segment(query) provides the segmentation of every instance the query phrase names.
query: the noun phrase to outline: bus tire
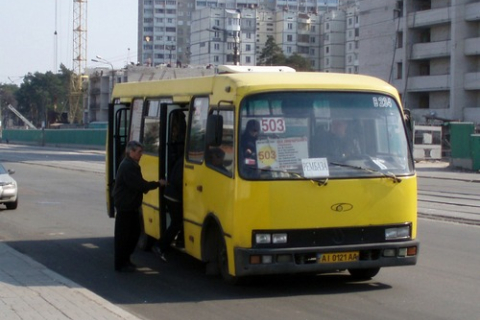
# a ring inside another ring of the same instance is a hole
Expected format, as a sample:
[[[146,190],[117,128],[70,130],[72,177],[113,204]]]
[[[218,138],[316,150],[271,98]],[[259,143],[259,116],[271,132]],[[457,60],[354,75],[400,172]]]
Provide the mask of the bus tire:
[[[223,236],[220,231],[218,233],[216,249],[217,247],[217,255],[216,253],[217,258],[218,266],[222,279],[227,283],[233,285],[238,285],[242,283],[242,278],[230,275],[229,271],[228,260],[228,253],[226,248],[226,244]]]
[[[357,280],[368,280],[372,278],[377,275],[380,269],[380,267],[376,267],[378,268],[357,269],[348,269],[349,272],[352,277]]]

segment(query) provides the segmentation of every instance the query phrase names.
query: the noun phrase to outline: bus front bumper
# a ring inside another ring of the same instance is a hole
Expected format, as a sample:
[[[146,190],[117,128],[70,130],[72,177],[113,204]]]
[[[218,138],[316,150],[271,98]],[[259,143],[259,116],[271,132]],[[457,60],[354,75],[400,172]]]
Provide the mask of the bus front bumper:
[[[362,269],[384,267],[414,265],[416,264],[419,251],[419,242],[416,240],[409,240],[400,242],[334,246],[324,247],[294,248],[257,249],[239,248],[235,248],[235,276],[244,276],[278,274],[317,273],[321,273],[347,269]]]

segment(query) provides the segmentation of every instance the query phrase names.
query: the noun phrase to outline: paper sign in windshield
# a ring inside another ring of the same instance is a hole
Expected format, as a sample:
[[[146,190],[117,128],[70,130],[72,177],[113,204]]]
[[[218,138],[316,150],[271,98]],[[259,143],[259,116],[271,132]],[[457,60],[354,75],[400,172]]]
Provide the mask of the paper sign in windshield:
[[[314,178],[327,177],[329,176],[329,172],[327,158],[312,158],[310,159],[302,159],[303,175],[306,178]]]
[[[308,158],[308,141],[306,137],[297,137],[295,138],[285,138],[281,139],[259,140],[257,142],[257,160],[259,168],[269,168],[279,170],[283,170],[299,168],[304,158]]]

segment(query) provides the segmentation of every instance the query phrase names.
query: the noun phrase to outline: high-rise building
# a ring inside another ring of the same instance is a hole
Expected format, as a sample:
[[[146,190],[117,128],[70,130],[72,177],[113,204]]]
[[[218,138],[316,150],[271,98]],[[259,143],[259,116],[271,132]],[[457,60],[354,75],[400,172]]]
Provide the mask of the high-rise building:
[[[328,72],[345,72],[345,61],[346,31],[346,14],[344,10],[333,10],[322,15],[322,36],[323,40],[321,49],[323,53],[321,57],[321,66],[320,70]]]
[[[194,11],[192,15],[190,45],[191,57],[190,62],[195,65],[202,64],[232,64],[255,65],[254,36],[254,10],[246,9],[241,12],[238,10],[215,8],[205,8]]]
[[[359,58],[359,72],[379,77],[393,84],[399,90],[406,108],[411,109],[417,123],[423,123],[428,119],[445,119],[465,121],[480,122],[480,2],[476,0],[391,0],[384,1],[369,0],[361,0],[359,8],[360,19]]]
[[[285,22],[276,23],[274,34],[282,41],[276,41],[286,49],[306,57],[315,69],[319,68],[319,38],[316,34],[320,29],[308,29],[311,24],[318,24],[318,13],[339,9],[339,0],[238,0],[211,0],[207,1],[193,0],[139,0],[138,29],[138,61],[144,65],[175,64],[177,61],[188,65],[194,61],[207,61],[213,64],[218,62],[209,59],[215,57],[215,53],[211,52],[205,58],[204,53],[207,40],[215,51],[225,52],[217,55],[219,62],[232,60],[235,55],[229,56],[228,51],[233,51],[233,47],[240,43],[238,55],[242,58],[241,64],[254,65],[256,62],[256,55],[265,43],[264,39],[269,33],[272,26],[267,26],[272,22],[267,22],[259,12],[272,12],[266,14],[271,16],[279,15],[275,19],[283,20],[283,17],[295,13],[295,28],[298,24],[300,34],[294,35],[286,28],[285,33],[290,33],[292,40],[283,42],[283,30],[277,27]],[[229,25],[228,16],[231,11],[237,11],[241,16],[240,27],[241,31],[238,41],[234,41]],[[203,27],[214,27],[217,22],[207,23],[209,13],[222,15],[210,17],[219,21],[223,26],[217,28],[228,30],[223,32],[219,32],[215,37],[218,41],[208,40],[213,35]],[[192,46],[202,46],[197,48],[200,52],[194,52]],[[203,9],[208,9],[208,13],[198,13]],[[292,53],[284,52],[287,56]],[[199,43],[190,43],[192,40]],[[195,26],[190,25],[195,22]]]

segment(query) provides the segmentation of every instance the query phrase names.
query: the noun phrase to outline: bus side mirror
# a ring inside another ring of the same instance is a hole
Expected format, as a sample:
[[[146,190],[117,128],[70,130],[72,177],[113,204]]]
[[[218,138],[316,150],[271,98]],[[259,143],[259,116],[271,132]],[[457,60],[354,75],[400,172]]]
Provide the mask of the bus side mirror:
[[[413,144],[413,136],[414,126],[414,122],[412,118],[411,111],[408,109],[404,109],[404,119],[407,130],[407,132],[408,136],[412,142]]]
[[[210,114],[207,119],[206,138],[206,142],[207,146],[220,146],[222,142],[223,136],[223,116],[215,114]]]

